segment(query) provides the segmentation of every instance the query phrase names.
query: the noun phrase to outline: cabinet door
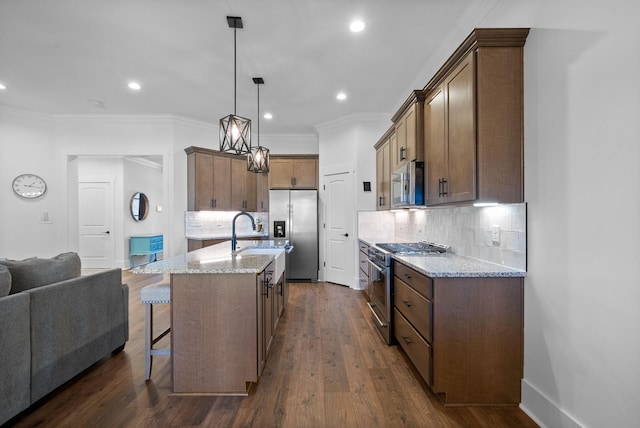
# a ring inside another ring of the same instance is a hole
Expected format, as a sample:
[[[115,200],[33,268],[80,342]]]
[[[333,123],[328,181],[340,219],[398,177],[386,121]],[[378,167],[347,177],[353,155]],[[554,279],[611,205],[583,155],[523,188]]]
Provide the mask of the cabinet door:
[[[294,188],[309,188],[313,189],[317,188],[318,178],[318,174],[317,167],[318,161],[314,159],[297,159],[293,161],[293,166]]]
[[[417,160],[416,132],[417,134],[416,108],[414,104],[407,112],[404,117],[406,132],[404,151],[399,153],[401,165],[413,160]]]
[[[377,193],[376,208],[378,210],[386,210],[390,208],[390,143],[389,140],[376,150],[376,189]]]
[[[391,143],[391,166],[392,170],[406,164],[423,156],[422,150],[418,150],[417,141],[418,129],[417,104],[412,104],[398,121],[395,126],[396,130],[394,139]]]
[[[231,210],[241,211],[245,209],[245,201],[244,184],[246,167],[244,163],[241,159],[233,159],[231,162]]]
[[[426,101],[424,109],[426,173],[425,171],[425,191],[426,195],[425,200],[427,205],[434,204],[442,202],[441,191],[441,182],[446,174],[446,149],[447,139],[446,116],[446,106],[444,86],[440,85]]]
[[[246,158],[232,159],[231,166],[231,209],[241,211],[256,211],[256,174],[247,170]]]
[[[244,170],[245,178],[244,182],[245,204],[245,211],[256,212],[257,210],[257,174],[253,172],[247,170],[247,163],[244,159]]]
[[[293,176],[293,160],[289,159],[274,159],[272,158],[270,162],[270,170],[269,174],[270,184],[270,188],[275,188],[286,189],[291,188],[293,184],[292,180]]]
[[[403,116],[396,125],[394,137],[390,141],[390,168],[392,171],[396,169],[400,166],[405,163],[401,158],[401,154],[406,148],[407,131],[406,122]]]
[[[269,212],[269,178],[268,173],[258,173],[256,178],[257,198],[256,211],[261,212]]]
[[[229,158],[217,156],[213,156],[213,209],[218,210],[229,210],[231,206],[231,163]]]
[[[214,156],[212,155],[200,153],[194,153],[195,160],[194,164],[195,172],[195,179],[194,206],[189,208],[196,210],[214,210],[214,182],[213,178],[214,164]]]
[[[474,57],[472,52],[459,64],[445,81],[447,95],[448,117],[448,171],[446,188],[447,192],[446,198],[448,202],[470,201],[476,199],[476,147],[475,104]]]

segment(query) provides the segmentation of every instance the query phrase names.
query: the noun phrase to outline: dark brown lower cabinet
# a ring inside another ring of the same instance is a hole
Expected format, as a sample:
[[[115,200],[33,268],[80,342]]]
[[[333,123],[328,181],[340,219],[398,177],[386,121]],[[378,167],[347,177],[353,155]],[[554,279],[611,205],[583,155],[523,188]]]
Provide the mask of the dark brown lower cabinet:
[[[394,260],[394,333],[398,342],[424,380],[446,405],[519,405],[521,398],[521,381],[523,373],[523,278],[506,277],[476,278],[430,278]]]

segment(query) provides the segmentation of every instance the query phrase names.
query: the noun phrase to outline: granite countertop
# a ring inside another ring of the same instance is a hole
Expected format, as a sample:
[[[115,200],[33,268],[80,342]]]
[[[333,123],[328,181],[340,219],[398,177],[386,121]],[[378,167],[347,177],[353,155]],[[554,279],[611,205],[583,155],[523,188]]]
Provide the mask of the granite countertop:
[[[216,274],[243,273],[253,273],[257,274],[263,271],[275,257],[271,254],[243,254],[243,250],[251,248],[282,249],[288,244],[287,240],[257,240],[253,241],[239,241],[236,253],[232,254],[230,241],[224,242],[163,260],[136,267],[131,272],[135,274]]]
[[[397,260],[427,276],[435,278],[440,277],[526,277],[526,271],[516,269],[494,263],[481,260],[452,253],[445,253],[443,254],[402,256],[403,255],[392,255],[393,259]],[[375,238],[367,237],[358,237],[359,240],[369,245],[375,245]]]
[[[393,255],[394,259],[432,278],[445,277],[526,277],[526,271],[519,270],[489,262],[484,261],[451,253],[445,253],[423,256],[407,256]]]

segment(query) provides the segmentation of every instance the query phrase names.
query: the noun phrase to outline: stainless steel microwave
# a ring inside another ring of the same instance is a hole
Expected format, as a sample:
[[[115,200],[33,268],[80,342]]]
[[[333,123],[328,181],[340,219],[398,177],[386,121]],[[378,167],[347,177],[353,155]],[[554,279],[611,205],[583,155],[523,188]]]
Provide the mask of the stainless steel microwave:
[[[397,208],[419,206],[424,206],[424,162],[420,161],[412,161],[395,170],[391,174],[391,208]]]

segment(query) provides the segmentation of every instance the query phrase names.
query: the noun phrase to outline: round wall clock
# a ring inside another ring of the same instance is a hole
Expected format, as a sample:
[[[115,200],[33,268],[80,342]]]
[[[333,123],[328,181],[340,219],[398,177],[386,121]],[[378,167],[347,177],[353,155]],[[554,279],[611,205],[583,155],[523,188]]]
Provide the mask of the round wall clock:
[[[21,174],[14,179],[12,186],[15,194],[22,198],[31,199],[39,198],[45,194],[47,190],[46,182],[40,177],[34,174]]]

